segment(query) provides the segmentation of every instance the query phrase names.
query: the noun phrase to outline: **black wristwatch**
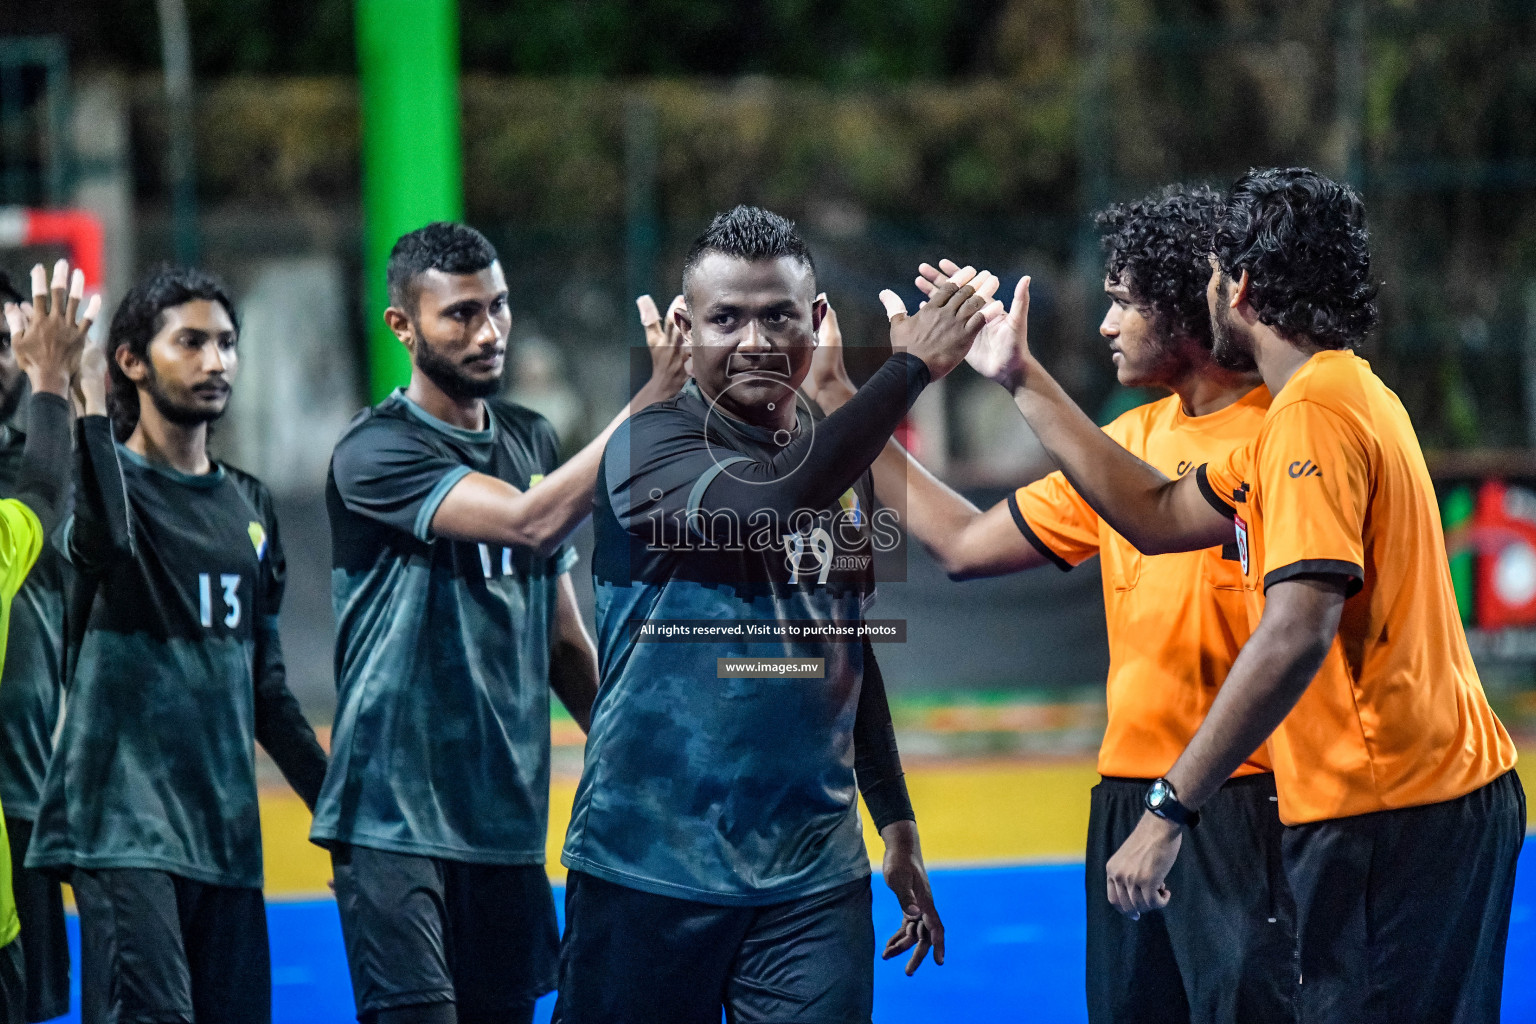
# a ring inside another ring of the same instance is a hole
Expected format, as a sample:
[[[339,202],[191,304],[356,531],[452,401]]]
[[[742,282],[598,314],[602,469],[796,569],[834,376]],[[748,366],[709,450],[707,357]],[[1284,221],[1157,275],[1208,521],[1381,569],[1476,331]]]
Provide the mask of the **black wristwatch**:
[[[1151,784],[1144,797],[1144,807],[1155,815],[1169,821],[1192,828],[1198,825],[1200,816],[1198,811],[1190,810],[1180,803],[1173,787],[1166,778],[1159,778]]]

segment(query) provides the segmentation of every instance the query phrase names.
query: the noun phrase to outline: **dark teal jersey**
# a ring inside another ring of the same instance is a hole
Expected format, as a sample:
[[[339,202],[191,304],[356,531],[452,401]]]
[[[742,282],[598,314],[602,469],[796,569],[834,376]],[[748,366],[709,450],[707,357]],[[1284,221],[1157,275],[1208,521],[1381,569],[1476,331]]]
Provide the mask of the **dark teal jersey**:
[[[490,425],[481,432],[459,429],[434,418],[399,392],[355,418],[334,451],[326,492],[333,547],[332,587],[337,629],[335,666],[338,694],[331,762],[310,838],[320,843],[346,843],[389,851],[488,864],[542,864],[547,830],[549,763],[549,664],[559,576],[575,562],[569,547],[545,557],[526,547],[504,547],[434,538],[430,522],[450,489],[471,472],[493,476],[525,491],[558,465],[558,441],[546,420],[526,408],[500,401],[485,402]]]
[[[569,868],[660,895],[715,904],[763,905],[828,890],[870,872],[857,807],[854,736],[868,647],[854,635],[839,639],[778,634],[760,640],[747,628],[856,629],[873,589],[868,463],[774,465],[793,437],[807,437],[815,421],[802,407],[795,432],[756,428],[712,409],[691,381],[677,398],[644,409],[618,428],[605,450],[595,497],[593,564],[601,679],[563,860]],[[822,658],[821,678],[720,678],[719,658]],[[708,643],[653,643],[635,630],[701,620],[744,629],[737,636]],[[893,370],[897,398],[906,392]]]
[[[0,802],[7,816],[31,821],[36,815],[61,705],[65,583],[66,565],[54,545],[46,545],[12,604],[9,637],[0,688]],[[0,426],[0,496],[11,496],[26,437],[19,429]]]
[[[70,606],[84,611],[83,629],[70,624],[67,710],[46,779],[27,866],[58,869],[151,868],[211,884],[253,887],[262,885],[262,858],[253,743],[260,741],[307,802],[313,801],[324,771],[324,756],[286,685],[277,622],[286,571],[277,523],[268,491],[254,478],[217,462],[210,473],[193,476],[150,462],[119,445],[124,493],[117,496],[77,482],[75,512],[64,528],[63,545],[77,576]],[[126,526],[111,520],[126,499]]]

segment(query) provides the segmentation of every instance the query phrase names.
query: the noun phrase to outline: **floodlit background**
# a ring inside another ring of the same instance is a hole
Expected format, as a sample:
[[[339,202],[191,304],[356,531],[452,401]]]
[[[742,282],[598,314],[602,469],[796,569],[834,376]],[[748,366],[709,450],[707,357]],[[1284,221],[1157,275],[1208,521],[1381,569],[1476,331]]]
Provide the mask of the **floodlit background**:
[[[946,256],[1035,281],[1031,339],[1078,400],[1102,421],[1151,396],[1118,388],[1096,327],[1104,309],[1093,210],[1176,180],[1225,184],[1251,165],[1307,164],[1357,185],[1368,205],[1383,317],[1363,353],[1409,407],[1438,481],[1465,619],[1491,698],[1524,749],[1536,748],[1536,48],[1536,4],[1526,0],[823,0],[586,0],[310,0],[9,0],[0,11],[0,266],[15,274],[65,252],[90,261],[109,304],[157,260],[197,261],[231,282],[243,317],[241,377],[215,442],[222,456],[263,477],[279,496],[291,574],[283,625],[292,685],[318,728],[333,714],[328,537],[321,492],[331,444],[355,411],[400,382],[398,356],[380,336],[381,244],[435,216],[463,217],[497,244],[512,290],[515,349],[509,391],[550,418],[573,452],[629,397],[637,293],[671,298],[685,248],[714,212],[745,201],[797,219],[847,333],[856,378],[873,370],[886,343],[877,290],[910,287],[916,263]],[[916,550],[902,553],[908,582],[882,584],[880,617],[908,619],[908,643],[882,651],[930,859],[951,864],[1078,856],[1103,716],[1104,632],[1097,566],[957,586]],[[921,1006],[997,1016],[1027,1004],[1075,1021],[1081,1012],[1081,875],[1053,868],[1055,908],[1016,873],[995,921],[950,931],[961,952],[938,979],[881,980],[882,1020]],[[922,459],[984,507],[1048,468],[1006,395],[962,369],[923,396],[912,421]],[[338,944],[296,925],[308,945],[290,945],[274,919],[280,1020],[337,1019],[317,991],[346,994]],[[325,859],[303,841],[308,817],[275,777],[266,808],[270,891],[323,893]],[[561,831],[580,757],[580,731],[558,719],[553,833]],[[1536,957],[1536,897],[1518,907],[1512,956]],[[1536,1019],[1536,992],[1511,995],[1510,1019]],[[301,910],[332,930],[335,911],[322,902]],[[972,893],[983,876],[960,873],[942,884]]]

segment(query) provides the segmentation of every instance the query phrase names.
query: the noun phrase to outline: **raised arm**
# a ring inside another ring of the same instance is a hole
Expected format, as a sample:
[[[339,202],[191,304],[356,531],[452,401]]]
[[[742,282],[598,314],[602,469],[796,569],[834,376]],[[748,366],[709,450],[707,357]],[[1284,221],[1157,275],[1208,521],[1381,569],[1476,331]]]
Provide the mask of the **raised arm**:
[[[907,532],[918,541],[952,579],[963,580],[1003,575],[1047,564],[1047,558],[1021,534],[1005,501],[984,512],[936,477],[893,438],[887,442],[871,468],[878,502],[897,511]],[[835,311],[829,306],[818,332],[818,345],[804,389],[829,416],[848,402],[856,390],[845,369],[841,331]]]
[[[1072,485],[1110,526],[1145,554],[1198,550],[1229,541],[1232,530],[1231,518],[1215,508],[1200,487],[1195,473],[1172,481],[1109,438],[1089,419],[1028,351],[1027,336],[1029,277],[1021,279],[1008,313],[989,322],[968,360],[977,371],[1009,389],[1024,417]],[[943,277],[940,271],[925,265],[922,272],[931,283]]]
[[[86,343],[76,384],[81,414],[76,427],[74,513],[64,548],[71,563],[83,572],[99,574],[115,561],[133,556],[132,526],[126,492],[106,404],[107,363],[105,338]]]
[[[8,302],[3,309],[17,362],[28,377],[32,388],[33,416],[16,482],[16,496],[39,520],[45,536],[59,523],[68,497],[69,401],[71,381],[78,373],[86,337],[100,309],[100,296],[93,296],[78,321],[84,290],[84,275],[77,269],[71,274],[67,262],[62,259],[55,265],[51,288],[42,264],[35,265],[31,274],[33,301],[29,310]]]
[[[527,546],[547,556],[590,514],[597,471],[605,446],[616,428],[634,412],[675,395],[686,379],[684,351],[680,332],[669,315],[663,324],[649,295],[637,300],[652,364],[651,378],[595,439],[543,480],[538,487],[523,491],[493,476],[471,472],[456,483],[439,504],[430,524],[433,535],[458,540],[508,546]],[[678,295],[672,306],[682,301]]]

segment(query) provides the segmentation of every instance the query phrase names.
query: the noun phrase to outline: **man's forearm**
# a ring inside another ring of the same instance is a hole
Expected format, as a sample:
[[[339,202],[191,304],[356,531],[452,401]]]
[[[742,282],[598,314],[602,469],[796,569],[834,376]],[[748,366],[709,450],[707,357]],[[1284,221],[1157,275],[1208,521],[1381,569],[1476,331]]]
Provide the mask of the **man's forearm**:
[[[1167,775],[1182,804],[1197,809],[1265,742],[1303,695],[1330,649],[1327,631],[1296,626],[1276,618],[1265,618],[1241,651],[1202,725]]]
[[[550,687],[585,734],[590,730],[591,713],[597,690],[598,670],[595,657],[589,644],[574,642],[567,638],[561,638],[552,645],[550,660]]]
[[[58,524],[69,499],[70,408],[67,400],[55,394],[43,393],[31,397],[29,429],[17,475],[15,497],[30,508],[39,520],[46,538]]]
[[[1023,381],[1014,391],[1015,403],[1042,444],[1077,491],[1112,528],[1146,555],[1202,548],[1213,543],[1208,537],[1190,544],[1188,531],[1181,527],[1170,500],[1173,483],[1159,471],[1131,454],[1096,426],[1039,363],[1031,357]]]

